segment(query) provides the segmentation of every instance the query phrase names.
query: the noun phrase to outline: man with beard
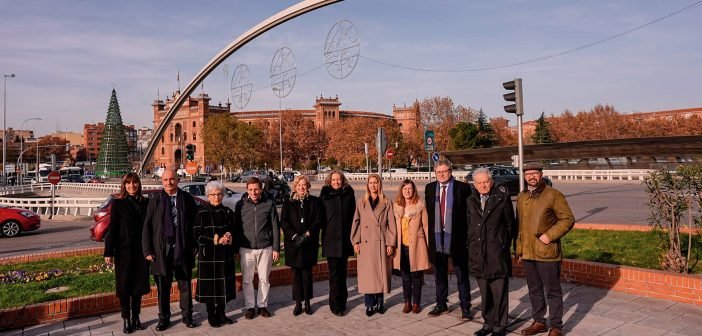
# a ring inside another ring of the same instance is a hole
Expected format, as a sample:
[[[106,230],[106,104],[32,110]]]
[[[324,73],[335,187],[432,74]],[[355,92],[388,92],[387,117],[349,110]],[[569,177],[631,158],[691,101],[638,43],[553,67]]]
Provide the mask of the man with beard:
[[[538,163],[526,163],[523,168],[524,174],[528,187],[517,196],[517,208],[519,227],[516,250],[517,255],[523,262],[532,309],[533,324],[521,331],[521,335],[533,335],[549,331],[548,336],[559,336],[563,334],[562,329],[563,301],[560,280],[562,253],[560,242],[561,237],[571,230],[574,224],[574,216],[563,194],[557,190],[546,185],[542,179],[543,175],[543,167]],[[550,330],[546,326],[545,313],[548,305]]]

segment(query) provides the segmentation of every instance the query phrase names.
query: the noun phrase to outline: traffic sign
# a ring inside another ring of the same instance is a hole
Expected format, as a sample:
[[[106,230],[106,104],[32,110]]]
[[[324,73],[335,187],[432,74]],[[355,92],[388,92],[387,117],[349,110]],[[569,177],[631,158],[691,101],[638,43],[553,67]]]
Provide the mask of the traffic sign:
[[[186,163],[186,172],[191,175],[195,175],[197,172],[198,166],[196,162],[191,161]]]
[[[47,177],[49,182],[54,185],[58,184],[61,180],[61,176],[60,176],[59,172],[53,171],[54,172],[50,172]]]
[[[424,134],[424,137],[425,151],[429,152],[434,151],[435,145],[434,147],[435,139],[435,135],[433,130],[426,130]]]
[[[392,158],[394,156],[394,152],[390,149],[388,149],[386,153],[386,154],[388,158]]]
[[[438,162],[440,158],[440,154],[438,152],[434,152],[432,155],[432,158],[433,162]]]

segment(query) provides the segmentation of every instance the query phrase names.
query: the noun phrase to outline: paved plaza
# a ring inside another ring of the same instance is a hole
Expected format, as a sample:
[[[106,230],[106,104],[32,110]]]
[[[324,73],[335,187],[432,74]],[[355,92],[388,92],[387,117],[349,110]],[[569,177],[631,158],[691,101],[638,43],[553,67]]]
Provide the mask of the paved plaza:
[[[157,321],[157,310],[156,306],[144,308],[141,317],[147,329],[133,335],[259,335],[263,336],[292,335],[381,335],[385,336],[402,335],[471,335],[482,326],[479,294],[476,283],[471,279],[472,303],[475,320],[466,322],[459,318],[458,300],[455,285],[455,278],[451,278],[450,299],[452,313],[438,317],[428,317],[427,313],[433,305],[434,289],[433,275],[426,275],[423,293],[422,313],[416,314],[405,314],[401,312],[403,302],[400,277],[393,277],[393,290],[386,298],[387,312],[382,315],[376,314],[370,318],[366,317],[362,296],[356,292],[356,278],[349,279],[350,295],[348,307],[350,311],[343,318],[332,315],[327,305],[328,286],[326,281],[315,283],[314,291],[317,295],[312,302],[313,314],[294,317],[292,311],[291,286],[272,287],[269,307],[273,315],[270,319],[259,317],[246,321],[243,316],[243,295],[237,292],[238,298],[230,303],[227,314],[237,323],[215,329],[207,325],[204,305],[195,304],[195,319],[201,325],[194,329],[188,329],[180,322],[178,303],[172,303],[173,321],[172,327],[162,333],[154,331]],[[563,284],[565,303],[564,328],[568,335],[574,336],[613,335],[699,335],[702,324],[702,307],[583,286]],[[17,335],[121,335],[122,323],[119,312],[99,316],[0,332],[0,336]],[[510,285],[510,330],[513,336],[530,322],[530,307],[525,280],[521,278],[513,278]]]

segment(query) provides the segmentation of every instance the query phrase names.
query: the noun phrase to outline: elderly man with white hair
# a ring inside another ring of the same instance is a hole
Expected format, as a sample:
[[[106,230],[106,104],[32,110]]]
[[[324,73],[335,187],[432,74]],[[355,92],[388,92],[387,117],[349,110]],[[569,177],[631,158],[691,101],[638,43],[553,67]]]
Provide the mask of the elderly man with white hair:
[[[499,188],[494,185],[491,173],[487,168],[479,168],[472,172],[474,187],[473,193],[467,199],[468,219],[468,250],[469,272],[477,281],[481,295],[484,323],[482,328],[474,333],[475,336],[503,336],[506,332],[508,313],[508,279],[511,275],[512,269],[510,250],[514,238],[517,232],[517,228],[511,199],[505,188]]]

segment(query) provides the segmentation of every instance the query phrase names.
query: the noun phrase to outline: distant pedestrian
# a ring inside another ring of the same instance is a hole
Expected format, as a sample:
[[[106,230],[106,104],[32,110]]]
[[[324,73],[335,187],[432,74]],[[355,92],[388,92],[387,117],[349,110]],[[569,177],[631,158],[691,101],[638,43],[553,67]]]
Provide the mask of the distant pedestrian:
[[[297,316],[303,312],[302,301],[304,301],[304,312],[308,315],[312,314],[310,300],[313,296],[313,286],[312,267],[317,264],[319,245],[319,231],[323,217],[322,206],[318,198],[309,194],[310,183],[307,177],[299,174],[294,180],[293,185],[294,192],[289,199],[284,200],[281,215],[281,226],[285,239],[285,264],[292,268],[293,273],[292,296],[295,303],[293,315]]]
[[[225,315],[226,303],[236,298],[235,255],[239,250],[233,245],[234,211],[223,205],[222,201],[226,195],[226,188],[220,182],[212,181],[205,186],[205,193],[209,203],[201,205],[197,215],[193,231],[193,238],[198,248],[198,278],[195,298],[199,302],[206,304],[208,322],[212,327],[217,328],[225,324],[233,324],[232,320]]]
[[[425,185],[425,198],[428,216],[429,232],[431,236],[428,240],[430,262],[432,262],[436,287],[436,306],[427,314],[434,317],[448,312],[448,272],[450,260],[453,266],[453,271],[456,277],[462,318],[466,320],[472,320],[473,316],[470,310],[470,290],[466,243],[467,233],[467,198],[470,194],[470,188],[466,183],[456,180],[452,175],[452,164],[446,160],[439,160],[435,167],[437,181]]]
[[[508,318],[508,284],[512,269],[511,246],[517,230],[511,198],[507,192],[503,192],[499,187],[494,186],[491,172],[486,168],[478,168],[472,172],[474,191],[468,198],[468,252],[470,274],[475,277],[480,291],[482,303],[483,327],[474,333],[474,336],[505,336]]]
[[[121,315],[123,319],[123,333],[127,334],[143,329],[140,319],[141,297],[150,292],[149,277],[149,263],[143,258],[142,243],[142,231],[149,201],[142,194],[142,187],[138,175],[134,173],[127,173],[122,178],[119,195],[111,201],[110,220],[109,228],[105,237],[105,244],[104,255],[106,263],[115,265],[116,294],[120,302]]]
[[[321,223],[322,237],[322,255],[327,258],[327,264],[329,271],[329,305],[332,313],[338,316],[343,316],[347,308],[348,293],[347,284],[347,268],[348,258],[355,253],[350,238],[351,229],[356,206],[354,191],[341,170],[333,170],[328,175],[319,197],[324,207],[324,213],[326,217]]]
[[[143,253],[146,259],[151,262],[151,272],[154,276],[158,291],[159,322],[156,327],[156,331],[165,331],[170,325],[170,295],[173,278],[177,279],[182,321],[187,328],[193,328],[197,326],[192,317],[192,296],[191,285],[192,271],[195,262],[194,257],[195,247],[193,243],[193,226],[198,209],[193,196],[185,192],[178,187],[179,179],[175,171],[170,169],[164,171],[161,180],[163,187],[162,192],[158,193],[150,200],[144,224],[142,237]]]
[[[384,194],[382,190],[382,182],[378,174],[370,174],[367,180],[366,193],[357,203],[351,231],[351,240],[354,245],[354,249],[357,255],[357,272],[358,292],[364,294],[366,313],[369,317],[377,313],[383,314],[385,310],[384,305],[384,293],[389,293],[391,289],[392,265],[392,259],[397,239],[396,226],[392,208],[392,203]]]
[[[268,194],[263,192],[261,180],[255,177],[251,177],[246,182],[246,192],[239,203],[237,203],[235,211],[235,237],[239,250],[242,274],[242,289],[244,294],[246,311],[245,318],[252,319],[256,317],[256,307],[261,317],[271,317],[270,313],[267,309],[270,285],[269,277],[273,262],[278,261],[280,248],[280,225],[275,203]],[[254,273],[258,273],[258,292],[256,296],[253,284]]]
[[[563,303],[560,279],[562,252],[560,239],[574,227],[574,216],[563,194],[557,190],[547,185],[543,180],[543,167],[538,163],[526,163],[523,168],[524,174],[527,184],[527,189],[519,193],[517,200],[517,210],[519,226],[519,231],[516,246],[516,254],[523,262],[532,309],[533,324],[521,331],[521,335],[533,335],[544,332],[549,331],[548,336],[559,336],[563,334],[562,329]],[[547,327],[545,316],[548,305],[550,331]]]
[[[394,256],[394,268],[400,270],[402,278],[404,305],[402,312],[407,313],[412,312],[416,314],[420,312],[420,307],[424,270],[430,269],[427,240],[429,236],[427,211],[424,203],[417,193],[416,186],[412,180],[406,179],[402,183],[398,194],[393,205],[397,236],[397,246],[400,246],[399,250]]]

